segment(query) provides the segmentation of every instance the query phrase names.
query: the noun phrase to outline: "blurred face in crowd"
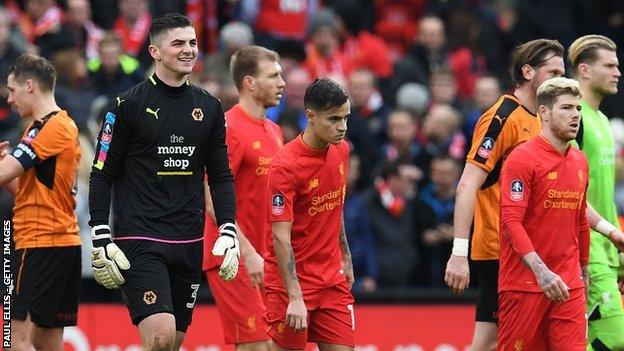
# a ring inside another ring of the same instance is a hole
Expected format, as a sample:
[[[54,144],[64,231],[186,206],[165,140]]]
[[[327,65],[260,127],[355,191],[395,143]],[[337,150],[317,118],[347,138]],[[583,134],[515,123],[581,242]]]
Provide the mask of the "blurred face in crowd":
[[[619,69],[619,62],[615,51],[612,51],[604,49],[597,49],[596,52],[597,59],[592,63],[583,63],[579,65],[586,65],[586,69],[583,70],[583,74],[587,76],[589,83],[591,89],[602,96],[616,94],[618,90],[617,86],[621,73]]]
[[[347,125],[347,120],[350,113],[350,104],[348,100],[344,104],[338,107],[333,107],[323,111],[314,111],[310,109],[306,109],[306,115],[308,118],[308,127],[312,132],[316,138],[325,143],[330,144],[338,144],[346,137]]]
[[[557,97],[552,107],[552,108],[542,105],[539,106],[539,113],[542,120],[542,125],[546,124],[551,133],[558,139],[566,142],[574,139],[578,132],[580,124],[580,112],[581,108],[580,103],[580,97],[569,94],[565,94]]]
[[[30,17],[34,19],[40,19],[43,15],[53,4],[52,0],[28,0],[26,4],[26,11]]]
[[[291,70],[288,74],[286,78],[286,86],[284,91],[287,99],[287,103],[289,107],[301,109],[305,108],[304,107],[304,98],[306,89],[311,82],[311,78],[308,72],[301,68],[296,68]]]
[[[339,46],[338,35],[336,31],[332,27],[328,26],[322,26],[317,29],[312,34],[310,39],[312,44],[315,48],[322,56],[326,58],[331,57],[335,53]]]
[[[91,11],[89,2],[86,0],[69,0],[67,3],[66,19],[69,22],[76,25],[83,26],[87,24],[91,19]]]
[[[102,67],[106,72],[112,73],[116,71],[119,66],[120,62],[119,61],[123,50],[120,43],[107,43],[100,45],[100,56]]]
[[[409,164],[406,164],[399,166],[398,175],[390,175],[387,180],[388,187],[394,196],[398,196],[408,198],[413,198],[415,194],[415,188],[414,184],[417,178],[416,173],[417,175],[416,166]]]
[[[353,153],[350,156],[349,167],[349,171],[347,177],[347,186],[350,188],[355,186],[360,177],[360,159],[357,154]]]
[[[393,111],[388,118],[388,125],[387,127],[389,139],[398,149],[403,150],[408,149],[413,143],[415,135],[415,124],[410,114],[405,111]]]
[[[437,142],[443,141],[450,137],[457,130],[459,123],[457,112],[451,107],[447,105],[434,105],[427,114],[423,123],[423,130],[426,136],[431,140]]]
[[[500,87],[499,83],[497,79],[493,77],[480,77],[475,83],[473,95],[474,102],[476,107],[481,110],[485,110],[492,106],[498,99],[501,94]]]
[[[370,71],[362,70],[357,70],[352,73],[349,77],[348,84],[348,91],[354,106],[358,107],[362,107],[366,106],[371,95],[374,93],[375,89],[374,75]]]
[[[34,97],[33,92],[35,88],[35,81],[31,79],[27,79],[23,82],[17,81],[12,73],[7,78],[7,85],[8,95],[7,102],[21,117],[26,118],[31,117],[33,113],[33,105]]]
[[[436,188],[442,191],[444,191],[455,188],[459,179],[460,172],[459,167],[455,161],[449,158],[445,158],[443,159],[434,159],[431,164],[430,177]]]
[[[177,75],[187,75],[191,73],[197,59],[198,52],[197,41],[194,28],[189,26],[187,27],[174,28],[166,31],[158,35],[153,44],[149,47],[150,53],[156,62],[161,65],[167,70]]]
[[[543,65],[536,68],[533,68],[527,65],[524,65],[530,67],[528,71],[528,77],[525,73],[525,77],[529,80],[534,91],[537,91],[538,87],[545,81],[552,78],[559,77],[563,76],[565,72],[564,62],[562,56],[557,56],[552,53],[548,53],[545,57],[548,58]]]
[[[282,68],[278,62],[264,59],[258,62],[258,73],[255,77],[251,77],[253,84],[254,92],[253,90],[254,99],[261,105],[266,108],[278,105],[282,95],[285,86],[285,82],[282,77]]]
[[[433,74],[430,79],[431,102],[436,103],[451,104],[455,101],[457,94],[457,90],[456,83],[454,78],[451,74],[444,73],[440,74]]]
[[[435,17],[427,17],[422,19],[420,23],[418,35],[418,39],[419,43],[425,47],[429,51],[436,51],[441,49],[444,45],[446,40],[445,35],[444,28],[444,24],[439,18]]]
[[[8,40],[10,33],[10,19],[7,11],[5,10],[0,10],[0,46],[4,45]]]
[[[147,4],[145,0],[122,0],[119,4],[119,9],[121,14],[125,19],[127,21],[132,22],[136,21],[141,14],[147,10]]]

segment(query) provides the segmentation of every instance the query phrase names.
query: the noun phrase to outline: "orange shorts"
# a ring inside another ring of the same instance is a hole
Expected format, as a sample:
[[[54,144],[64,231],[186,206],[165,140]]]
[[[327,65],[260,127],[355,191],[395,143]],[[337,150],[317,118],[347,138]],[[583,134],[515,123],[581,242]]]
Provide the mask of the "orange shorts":
[[[558,303],[548,300],[544,293],[530,292],[506,291],[499,293],[499,306],[498,345],[497,350],[501,351],[534,350],[566,351],[582,351],[586,350],[587,326],[585,303],[586,299],[584,289],[575,289],[570,291],[570,296],[564,303]]]
[[[289,301],[286,293],[277,291],[267,291],[267,311],[265,315],[269,327],[267,333],[279,347],[290,349],[304,349],[307,342],[337,344],[355,347],[354,338],[355,325],[354,314],[354,299],[346,281],[335,286],[311,292],[304,292],[304,299],[308,312],[308,328],[302,331],[298,331],[286,326],[285,321],[286,312]]]
[[[257,287],[253,288],[248,273],[242,261],[239,266],[239,270],[236,276],[232,281],[226,282],[221,279],[218,274],[219,270],[218,266],[204,272],[205,273],[221,319],[226,344],[238,344],[262,341],[270,339],[266,332],[267,326],[263,318],[264,313],[266,309],[262,291]]]

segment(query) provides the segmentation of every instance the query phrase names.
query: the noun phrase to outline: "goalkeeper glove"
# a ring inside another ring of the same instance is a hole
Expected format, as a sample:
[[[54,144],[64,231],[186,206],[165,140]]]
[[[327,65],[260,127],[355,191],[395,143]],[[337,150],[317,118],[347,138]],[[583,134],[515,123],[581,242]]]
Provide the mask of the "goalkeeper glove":
[[[231,281],[236,275],[238,270],[240,250],[239,249],[239,243],[237,239],[236,226],[232,223],[225,223],[219,227],[219,236],[214,245],[211,253],[216,256],[225,256],[219,270],[219,276],[225,281]]]
[[[130,264],[126,257],[116,244],[112,242],[110,227],[107,225],[99,225],[92,228],[92,271],[97,282],[108,289],[118,289],[125,281],[119,269],[126,270],[130,268]]]

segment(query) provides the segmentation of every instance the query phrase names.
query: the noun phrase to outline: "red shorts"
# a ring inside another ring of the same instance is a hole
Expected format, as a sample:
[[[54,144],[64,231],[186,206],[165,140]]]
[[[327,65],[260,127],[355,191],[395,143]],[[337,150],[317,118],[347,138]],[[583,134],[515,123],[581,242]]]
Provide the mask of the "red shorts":
[[[581,351],[586,350],[587,335],[586,300],[584,289],[575,289],[570,291],[570,296],[564,303],[558,303],[548,300],[544,293],[528,292],[506,291],[499,293],[499,301],[498,350],[511,351],[522,350]]]
[[[304,294],[304,299],[308,312],[308,328],[298,332],[291,328],[286,326],[285,321],[286,312],[289,301],[286,292],[267,291],[267,311],[265,315],[269,326],[267,333],[279,347],[290,349],[304,349],[307,342],[336,344],[355,347],[354,336],[355,325],[354,314],[354,299],[346,281],[335,286]]]
[[[219,267],[204,271],[217,307],[221,320],[226,344],[240,344],[261,341],[270,339],[266,333],[267,325],[263,318],[264,313],[266,309],[263,294],[258,287],[252,288],[249,276],[243,262],[241,261],[237,275],[232,281],[228,282],[223,281],[218,275]]]

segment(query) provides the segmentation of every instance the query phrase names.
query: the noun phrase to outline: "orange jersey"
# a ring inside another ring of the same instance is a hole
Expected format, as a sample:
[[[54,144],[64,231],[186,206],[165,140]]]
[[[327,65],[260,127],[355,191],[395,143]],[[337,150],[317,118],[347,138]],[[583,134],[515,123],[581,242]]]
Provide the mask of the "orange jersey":
[[[499,258],[500,193],[499,180],[502,163],[516,146],[538,135],[541,128],[540,119],[523,107],[516,96],[505,94],[496,103],[481,116],[477,123],[473,136],[471,149],[467,156],[467,162],[472,164],[486,171],[488,175],[484,183],[478,192],[475,206],[474,225],[471,246],[471,259],[476,260],[493,260]]]
[[[18,189],[16,194],[13,220],[15,249],[31,248],[75,246],[80,245],[77,221],[74,211],[75,204],[74,193],[75,180],[81,153],[79,144],[77,127],[65,110],[47,115],[42,121],[35,121],[26,130],[21,141],[12,154],[21,164],[25,172],[19,179]]]

